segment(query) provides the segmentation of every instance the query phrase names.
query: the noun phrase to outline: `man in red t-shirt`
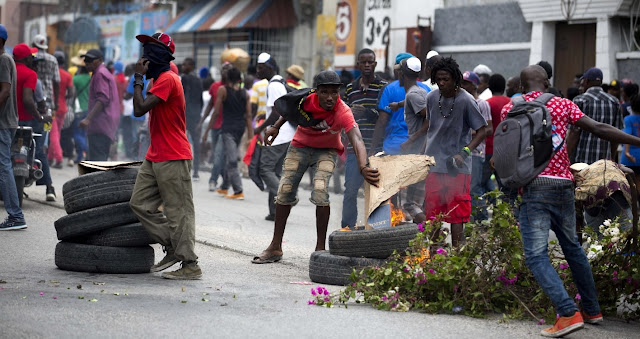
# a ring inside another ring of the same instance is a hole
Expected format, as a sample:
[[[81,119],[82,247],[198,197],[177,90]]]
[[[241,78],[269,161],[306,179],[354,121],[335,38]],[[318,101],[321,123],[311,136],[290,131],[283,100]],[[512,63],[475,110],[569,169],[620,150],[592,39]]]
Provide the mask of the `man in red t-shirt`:
[[[367,152],[361,134],[350,109],[340,98],[339,92],[342,83],[339,75],[333,71],[322,71],[314,77],[315,92],[308,95],[301,108],[316,119],[322,119],[321,123],[313,127],[298,126],[290,145],[284,161],[282,174],[276,199],[275,227],[272,242],[260,255],[253,258],[252,262],[258,264],[278,262],[282,257],[282,240],[287,220],[292,207],[298,203],[297,191],[299,183],[309,167],[314,168],[313,187],[310,200],[316,206],[316,222],[317,234],[316,251],[325,250],[326,234],[330,214],[329,197],[327,186],[335,167],[337,156],[344,152],[344,146],[340,139],[341,131],[344,130],[353,146],[360,172],[368,183],[376,186],[379,179],[378,170],[370,168],[367,159]],[[286,123],[286,119],[281,116],[275,124],[267,129],[265,140],[269,146],[277,137],[280,127]]]
[[[211,175],[209,181],[209,191],[216,191],[218,178],[224,176],[224,159],[225,161],[221,135],[222,135],[221,130],[223,119],[223,112],[219,112],[217,118],[214,122],[211,135],[212,145],[211,149],[212,153],[211,159],[212,165]],[[226,61],[221,68],[221,80],[213,83],[209,89],[209,93],[211,97],[198,126],[200,130],[206,118],[212,113],[216,99],[218,89],[226,83],[228,70],[234,66]],[[204,149],[204,144],[202,146]]]
[[[43,173],[43,177],[35,183],[38,185],[46,185],[46,201],[55,201],[56,197],[55,190],[52,184],[48,161],[44,149],[45,138],[44,136],[44,123],[53,121],[51,116],[45,116],[40,112],[34,99],[34,92],[36,87],[37,77],[37,73],[32,69],[34,57],[33,53],[37,52],[37,48],[29,48],[26,44],[22,43],[15,46],[13,52],[17,73],[17,87],[16,91],[19,122],[20,126],[30,126],[34,132],[43,135],[34,137],[36,145],[35,150],[35,157],[41,162]]]
[[[170,61],[174,59],[175,45],[171,37],[163,33],[157,33],[152,36],[140,35],[136,37],[143,44],[144,54],[135,65],[133,103],[135,116],[140,117],[149,112],[149,123],[150,145],[138,174],[130,202],[130,206],[151,237],[165,248],[166,255],[161,261],[150,268],[151,272],[158,272],[166,269],[181,261],[183,266],[176,271],[163,273],[162,278],[180,280],[193,280],[202,278],[202,272],[197,263],[198,258],[194,251],[195,243],[195,216],[191,180],[192,155],[190,144],[186,135],[186,107],[183,87],[179,76],[170,70]],[[143,99],[142,92],[144,86],[143,75],[154,82]],[[162,205],[163,211],[157,209]]]

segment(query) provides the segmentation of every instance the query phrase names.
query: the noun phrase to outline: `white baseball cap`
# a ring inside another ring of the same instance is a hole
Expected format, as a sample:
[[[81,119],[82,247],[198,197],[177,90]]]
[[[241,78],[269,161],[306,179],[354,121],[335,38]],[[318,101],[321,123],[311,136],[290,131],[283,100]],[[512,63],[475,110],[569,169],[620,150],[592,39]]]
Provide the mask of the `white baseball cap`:
[[[258,57],[257,64],[265,63],[271,58],[270,54],[262,52]]]
[[[479,74],[487,74],[491,75],[492,74],[492,70],[487,66],[483,64],[478,64],[473,70],[474,73]]]
[[[33,39],[33,45],[41,49],[48,49],[47,40],[46,36],[45,36],[41,34],[37,34]]]
[[[406,60],[406,68],[414,72],[420,72],[421,68],[421,61],[416,57],[412,57]]]
[[[433,57],[434,56],[439,55],[439,53],[438,52],[434,50],[430,50],[427,54],[426,57],[427,60]]]

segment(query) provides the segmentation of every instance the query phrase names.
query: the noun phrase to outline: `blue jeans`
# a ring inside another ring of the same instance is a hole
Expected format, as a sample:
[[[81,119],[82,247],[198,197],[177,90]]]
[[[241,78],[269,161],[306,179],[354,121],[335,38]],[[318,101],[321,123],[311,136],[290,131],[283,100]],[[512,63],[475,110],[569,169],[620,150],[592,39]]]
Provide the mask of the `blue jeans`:
[[[15,135],[15,129],[0,129],[0,193],[4,202],[5,208],[8,214],[8,218],[12,220],[24,220],[24,216],[19,205],[19,198],[17,192],[12,166],[11,155],[11,147],[14,135]]]
[[[211,183],[216,183],[217,185],[218,178],[224,175],[225,159],[223,148],[223,144],[221,134],[221,129],[214,129],[211,131],[213,152],[212,155],[212,166],[211,175],[209,181]]]
[[[48,160],[46,155],[44,151],[45,137],[44,130],[44,124],[35,120],[29,120],[25,121],[19,121],[19,125],[24,126],[28,126],[32,127],[33,133],[43,135],[39,137],[34,137],[36,145],[35,155],[36,159],[40,160],[42,164],[43,177],[35,183],[38,185],[42,185],[51,186],[52,182]]]
[[[584,310],[587,314],[594,315],[601,313],[597,298],[597,294],[591,268],[584,250],[579,243],[576,231],[574,190],[572,181],[558,179],[538,178],[524,188],[520,210],[520,230],[524,247],[526,264],[547,296],[551,299],[555,306],[557,314],[561,316],[570,316],[578,310],[573,298],[569,296],[558,274],[551,264],[548,254],[548,248],[549,230],[553,230],[556,236],[571,270],[572,276],[580,294]]]
[[[359,170],[359,169],[355,153],[347,153],[345,165],[345,187],[343,203],[341,227],[345,227],[348,226],[352,228],[356,225],[358,213],[357,204],[358,191],[364,182],[364,179]]]

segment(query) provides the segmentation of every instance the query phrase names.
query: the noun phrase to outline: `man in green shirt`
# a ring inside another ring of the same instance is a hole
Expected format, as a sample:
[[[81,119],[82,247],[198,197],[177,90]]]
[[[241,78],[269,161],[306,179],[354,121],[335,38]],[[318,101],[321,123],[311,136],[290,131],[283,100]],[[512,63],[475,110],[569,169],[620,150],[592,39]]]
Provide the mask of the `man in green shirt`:
[[[88,151],[86,136],[86,130],[79,128],[79,122],[86,117],[88,106],[89,85],[90,83],[91,77],[82,59],[75,57],[70,60],[77,66],[77,70],[73,78],[73,84],[76,90],[76,96],[79,107],[73,109],[75,111],[80,108],[80,112],[76,114],[73,124],[73,129],[74,133],[73,137],[77,154],[76,157],[76,164],[84,159],[84,153]]]

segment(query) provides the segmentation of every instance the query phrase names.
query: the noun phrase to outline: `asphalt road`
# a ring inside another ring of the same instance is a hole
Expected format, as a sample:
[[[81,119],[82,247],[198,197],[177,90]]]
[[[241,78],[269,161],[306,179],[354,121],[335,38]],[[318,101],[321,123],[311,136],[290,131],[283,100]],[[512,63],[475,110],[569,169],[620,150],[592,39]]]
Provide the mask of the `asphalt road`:
[[[246,201],[229,201],[208,192],[206,178],[194,184],[198,244],[196,248],[204,275],[200,281],[172,281],[161,279],[159,273],[134,275],[80,273],[58,270],[54,263],[54,249],[57,242],[53,221],[64,215],[61,190],[63,182],[77,175],[74,168],[52,171],[59,201],[52,203],[44,202],[44,187],[26,188],[30,198],[23,203],[29,229],[0,233],[0,338],[31,338],[202,337],[260,338],[264,337],[355,338],[409,337],[470,338],[535,338],[543,327],[532,321],[502,321],[500,316],[481,319],[450,315],[433,315],[415,312],[402,313],[378,311],[367,305],[350,304],[348,308],[341,307],[327,308],[306,305],[311,296],[308,283],[307,262],[315,243],[315,209],[308,201],[309,191],[301,191],[301,203],[293,209],[285,238],[285,257],[282,263],[267,265],[254,265],[250,263],[251,256],[260,252],[270,241],[273,225],[263,219],[266,214],[266,193],[259,192],[250,181],[245,180]],[[586,325],[585,329],[569,337],[574,338],[640,338],[640,324],[608,319],[602,326]],[[333,195],[332,204],[336,207],[330,221],[330,231],[339,228],[341,195]],[[162,257],[162,251],[156,246],[156,261]],[[326,286],[332,291],[340,290],[335,286]]]

